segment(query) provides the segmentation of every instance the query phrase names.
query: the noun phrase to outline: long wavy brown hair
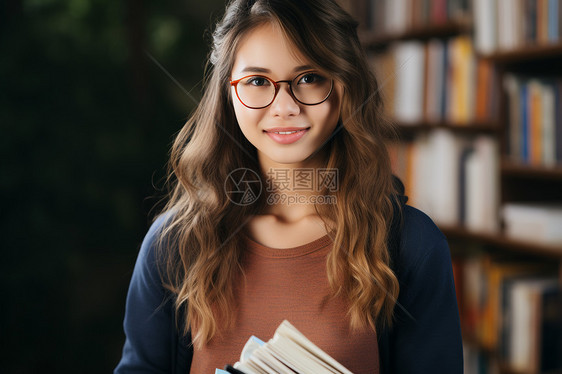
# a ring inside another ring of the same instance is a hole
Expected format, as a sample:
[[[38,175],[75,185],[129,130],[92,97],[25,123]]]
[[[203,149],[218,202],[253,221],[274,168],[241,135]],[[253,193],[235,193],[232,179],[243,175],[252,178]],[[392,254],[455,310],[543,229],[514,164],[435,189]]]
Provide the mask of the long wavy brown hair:
[[[263,192],[253,204],[236,204],[224,191],[229,189],[229,173],[240,168],[250,169],[261,176],[255,148],[244,136],[238,126],[233,107],[229,82],[237,48],[242,38],[255,28],[268,22],[277,25],[311,64],[328,73],[344,87],[340,121],[333,135],[324,145],[328,155],[325,167],[339,169],[339,183],[336,195],[337,204],[317,205],[316,210],[327,222],[333,222],[333,228],[326,224],[327,231],[332,233],[333,247],[327,258],[326,269],[333,296],[345,297],[349,304],[349,323],[352,328],[369,327],[373,329],[392,322],[393,311],[399,290],[397,278],[389,266],[387,238],[393,214],[393,199],[395,194],[385,140],[392,126],[383,119],[381,95],[358,38],[356,21],[333,0],[234,0],[229,3],[224,16],[213,33],[213,44],[208,63],[203,97],[196,110],[175,139],[169,164],[171,192],[163,213],[168,217],[161,231],[159,248],[165,260],[163,275],[164,283],[174,296],[176,310],[184,312],[186,333],[191,328],[193,343],[200,347],[209,341],[220,328],[233,327],[233,284],[243,272],[241,262],[244,246],[241,230],[252,216],[264,210],[266,196]]]

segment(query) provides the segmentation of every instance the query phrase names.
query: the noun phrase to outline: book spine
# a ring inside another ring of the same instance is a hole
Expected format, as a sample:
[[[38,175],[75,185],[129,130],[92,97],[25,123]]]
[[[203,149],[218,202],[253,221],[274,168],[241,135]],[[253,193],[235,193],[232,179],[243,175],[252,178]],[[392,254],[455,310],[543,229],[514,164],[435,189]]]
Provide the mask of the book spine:
[[[559,371],[562,367],[562,315],[560,312],[562,309],[562,290],[559,286],[545,291],[542,296],[541,314],[540,353],[541,351],[540,368],[540,373],[553,372]]]
[[[444,74],[441,84],[440,90],[441,94],[440,111],[440,118],[445,120],[446,116],[449,97],[448,82],[450,78],[451,73],[451,69],[449,55],[449,50],[450,46],[449,42],[445,42],[443,45],[442,63]]]
[[[521,113],[520,111],[521,127],[520,147],[521,161],[524,162],[528,162],[529,158],[529,151],[528,147],[529,137],[529,110],[528,89],[527,84],[522,84],[520,92],[520,105]]]
[[[537,37],[536,40],[539,44],[543,44],[548,41],[547,26],[548,19],[547,14],[547,0],[536,0],[537,9],[536,10],[537,16],[536,29],[536,33]]]
[[[541,95],[542,97],[542,141],[543,145],[542,162],[543,165],[549,167],[554,167],[556,163],[555,131],[555,123],[556,119],[555,106],[555,91],[553,81],[543,82]]]
[[[529,163],[536,166],[540,165],[542,162],[542,116],[542,106],[541,83],[535,80],[531,80],[528,85],[529,98],[529,122],[528,120],[529,130],[528,134],[529,138],[528,145]]]
[[[493,52],[497,47],[497,29],[496,14],[497,0],[474,0],[473,5],[473,9],[475,24],[475,44],[478,51],[483,54],[488,54]]]
[[[558,20],[558,40],[562,40],[562,4],[560,4],[560,0],[557,0],[558,10],[558,17],[555,18]]]
[[[558,33],[560,19],[559,18],[559,8],[560,4],[559,3],[560,0],[548,0],[548,42],[552,43],[556,43],[559,39],[559,31]]]
[[[556,86],[555,94],[556,110],[556,114],[555,118],[556,126],[555,146],[556,150],[556,160],[558,164],[562,164],[562,79],[558,79]]]
[[[537,38],[537,0],[527,0],[525,6],[526,4],[526,9],[525,15],[526,13],[525,21],[526,19],[525,25],[526,23],[525,31],[526,29],[525,37],[525,41],[530,44],[535,43]]]

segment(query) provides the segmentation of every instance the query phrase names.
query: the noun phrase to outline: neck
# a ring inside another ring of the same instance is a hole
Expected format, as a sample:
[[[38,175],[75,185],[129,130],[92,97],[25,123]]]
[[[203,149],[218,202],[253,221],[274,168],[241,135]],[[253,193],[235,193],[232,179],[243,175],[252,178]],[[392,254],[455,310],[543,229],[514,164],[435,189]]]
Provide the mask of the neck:
[[[296,222],[303,218],[318,215],[314,203],[320,201],[322,188],[328,180],[334,180],[335,170],[325,170],[327,157],[324,153],[319,153],[313,158],[296,163],[287,164],[277,163],[271,160],[260,159],[260,164],[264,181],[264,192],[267,197],[267,207],[263,213],[273,215],[278,219],[287,222]]]

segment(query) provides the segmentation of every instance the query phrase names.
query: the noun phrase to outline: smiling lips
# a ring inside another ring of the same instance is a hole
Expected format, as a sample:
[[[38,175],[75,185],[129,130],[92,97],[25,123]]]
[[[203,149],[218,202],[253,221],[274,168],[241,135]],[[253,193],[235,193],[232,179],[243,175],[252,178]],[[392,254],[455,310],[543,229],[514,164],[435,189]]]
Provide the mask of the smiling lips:
[[[278,143],[283,144],[289,144],[295,142],[301,138],[311,127],[304,128],[294,127],[280,127],[278,128],[272,128],[264,131],[271,139]]]

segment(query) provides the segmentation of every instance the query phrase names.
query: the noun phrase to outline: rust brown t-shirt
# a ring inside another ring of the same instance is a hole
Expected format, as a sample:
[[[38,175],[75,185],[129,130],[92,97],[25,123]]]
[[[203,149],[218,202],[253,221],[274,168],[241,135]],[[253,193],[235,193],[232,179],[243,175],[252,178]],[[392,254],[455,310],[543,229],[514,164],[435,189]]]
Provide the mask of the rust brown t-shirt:
[[[247,249],[243,262],[246,276],[246,280],[235,287],[237,300],[236,311],[236,327],[231,331],[221,331],[203,349],[195,349],[190,373],[201,374],[212,374],[216,368],[223,368],[225,364],[232,364],[239,360],[240,354],[248,338],[253,335],[265,341],[270,339],[281,322],[286,319],[318,346],[354,373],[359,374],[365,373],[374,374],[379,372],[379,363],[377,337],[375,332],[367,328],[358,332],[349,328],[348,307],[342,299],[328,297],[329,289],[326,273],[326,257],[332,245],[331,238],[327,235],[307,244],[292,248],[275,249],[267,247],[247,238]]]

